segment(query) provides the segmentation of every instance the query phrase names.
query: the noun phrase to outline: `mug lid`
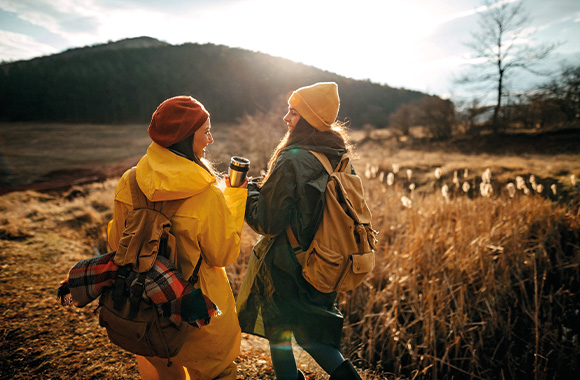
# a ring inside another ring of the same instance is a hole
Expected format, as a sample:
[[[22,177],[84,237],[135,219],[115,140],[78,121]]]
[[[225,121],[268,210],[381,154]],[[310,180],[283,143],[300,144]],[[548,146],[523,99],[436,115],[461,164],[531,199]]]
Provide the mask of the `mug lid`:
[[[239,156],[232,156],[231,159],[231,165],[237,166],[240,167],[246,167],[250,165],[250,160],[249,160],[246,158]]]

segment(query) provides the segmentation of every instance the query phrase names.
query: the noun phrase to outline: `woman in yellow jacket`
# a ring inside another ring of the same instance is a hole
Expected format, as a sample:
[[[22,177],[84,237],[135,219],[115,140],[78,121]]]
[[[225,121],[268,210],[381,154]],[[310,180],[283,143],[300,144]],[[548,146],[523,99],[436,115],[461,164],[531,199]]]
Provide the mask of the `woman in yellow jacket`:
[[[171,219],[172,231],[176,238],[177,257],[176,267],[186,279],[191,276],[200,256],[202,257],[198,286],[221,310],[221,315],[212,318],[209,324],[199,329],[192,329],[185,344],[177,356],[172,359],[174,365],[168,368],[166,359],[136,356],[142,379],[236,379],[236,369],[234,360],[239,354],[241,335],[232,292],[224,267],[236,260],[240,249],[240,242],[247,192],[247,182],[239,188],[230,187],[226,176],[226,189],[222,192],[216,185],[216,174],[204,158],[206,145],[213,143],[209,114],[202,104],[191,97],[179,96],[164,101],[153,114],[148,133],[153,141],[137,165],[136,170],[137,183],[148,199],[153,202],[187,198]],[[116,190],[113,220],[109,223],[108,241],[112,249],[117,249],[127,214],[132,207],[132,200],[127,171],[121,178]]]

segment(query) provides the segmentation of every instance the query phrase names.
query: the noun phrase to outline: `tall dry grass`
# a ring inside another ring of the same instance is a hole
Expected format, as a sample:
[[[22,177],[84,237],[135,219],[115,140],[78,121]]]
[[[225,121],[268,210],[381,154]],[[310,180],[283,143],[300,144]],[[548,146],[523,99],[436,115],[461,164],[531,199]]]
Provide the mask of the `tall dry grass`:
[[[369,163],[369,179],[363,178],[375,229],[380,230],[376,269],[354,292],[339,294],[339,306],[345,315],[344,352],[358,365],[380,371],[389,378],[472,379],[528,379],[575,378],[580,371],[580,227],[579,202],[566,204],[559,195],[577,193],[579,184],[568,190],[562,186],[578,164],[562,167],[560,160],[538,160],[546,172],[527,167],[537,161],[488,159],[503,166],[492,169],[498,176],[491,180],[493,191],[489,197],[478,196],[481,180],[476,176],[487,163],[480,156],[467,161],[464,156],[439,158],[442,153],[392,152],[402,162],[393,186],[387,185],[390,168],[378,168],[377,161],[385,162],[384,147],[363,150],[362,160],[355,163],[358,173],[365,174]],[[106,223],[111,219],[115,180],[71,190],[62,200],[57,196],[22,193],[7,194],[0,199],[0,239],[42,239],[48,248],[63,245],[60,235],[74,238],[78,257],[106,252]],[[252,159],[254,170],[264,166],[271,148],[257,147],[264,139],[256,138],[224,146],[215,143],[212,157],[225,164],[231,154],[244,154]],[[235,295],[243,278],[249,256],[258,236],[244,225],[240,257],[226,269]],[[520,188],[512,199],[505,185],[510,180],[516,188],[516,175],[524,176],[530,190],[529,172],[535,172],[538,184],[544,184],[544,191],[531,190],[526,196]],[[471,183],[470,191],[466,193],[453,183],[455,171],[459,172],[460,181]],[[558,180],[558,196],[550,196],[549,189]],[[442,176],[434,181],[433,167],[442,167]],[[448,183],[449,197],[442,197],[441,186]],[[275,129],[276,117],[263,126]],[[249,128],[242,125],[236,133],[246,134]],[[253,127],[257,120],[247,119],[244,123]],[[413,174],[407,177],[406,168],[413,168]],[[461,176],[468,168],[469,176]]]
[[[348,355],[362,365],[382,370],[397,378],[420,378],[449,379],[453,378],[514,379],[572,378],[579,372],[580,304],[580,221],[577,207],[559,205],[539,196],[517,196],[477,197],[457,196],[451,202],[436,192],[412,196],[412,204],[402,205],[401,198],[410,194],[395,186],[388,187],[376,180],[366,182],[367,195],[375,217],[375,227],[380,230],[381,247],[377,255],[377,266],[368,280],[351,294],[342,294],[338,302],[345,316],[344,345]]]
[[[373,213],[374,227],[380,231],[376,269],[357,290],[339,295],[339,306],[345,317],[344,352],[358,365],[378,371],[384,376],[395,379],[536,379],[573,378],[580,369],[580,212],[578,196],[566,204],[560,197],[558,202],[534,192],[525,193],[520,189],[511,194],[504,184],[485,178],[495,189],[485,197],[480,194],[481,187],[473,178],[470,191],[450,190],[451,196],[444,197],[440,190],[433,186],[431,191],[411,191],[403,169],[392,186],[372,169],[369,178],[363,178],[368,203]],[[252,247],[258,237],[249,229],[245,229],[240,257],[228,270],[235,295],[239,288]]]
[[[568,177],[578,168],[576,163],[551,172],[547,169],[566,164],[570,161],[538,159],[539,167],[534,160],[515,158],[505,160],[458,157],[452,161],[447,154],[408,152],[395,152],[404,159],[394,176],[394,185],[388,186],[388,173],[395,168],[380,168],[380,162],[385,162],[384,148],[365,150],[354,166],[363,177],[369,205],[373,213],[374,227],[380,231],[380,247],[377,253],[377,265],[371,276],[354,292],[339,294],[339,306],[345,316],[344,351],[358,365],[378,371],[389,378],[458,379],[534,379],[569,378],[578,374],[580,353],[580,223],[577,204],[568,206],[565,201],[579,191],[575,183],[570,187]],[[246,227],[239,259],[227,269],[235,295],[238,291],[252,247],[258,237]],[[486,179],[478,177],[491,162],[494,179],[488,171]],[[525,177],[525,189],[516,185],[516,176]],[[533,187],[531,172],[544,189]],[[437,167],[444,169],[435,177],[433,170]],[[447,197],[440,190],[447,183]],[[469,188],[466,192],[463,187],[467,181]],[[557,184],[557,192],[550,189]]]

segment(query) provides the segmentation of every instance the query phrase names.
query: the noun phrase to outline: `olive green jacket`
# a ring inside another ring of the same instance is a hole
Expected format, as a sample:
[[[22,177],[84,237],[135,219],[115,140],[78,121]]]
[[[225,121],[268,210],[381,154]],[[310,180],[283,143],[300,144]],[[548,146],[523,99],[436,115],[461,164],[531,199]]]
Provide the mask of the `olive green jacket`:
[[[335,305],[336,293],[320,293],[302,277],[301,268],[284,232],[289,224],[303,250],[308,249],[321,218],[324,205],[324,194],[329,176],[320,162],[307,150],[313,150],[325,153],[334,167],[338,164],[340,158],[345,151],[324,147],[291,146],[285,149],[278,159],[267,182],[260,188],[253,182],[248,187],[245,220],[252,229],[263,236],[254,247],[237,300],[238,315],[242,331],[268,338],[282,331],[292,331],[297,338],[303,341],[312,339],[339,348],[343,318]]]

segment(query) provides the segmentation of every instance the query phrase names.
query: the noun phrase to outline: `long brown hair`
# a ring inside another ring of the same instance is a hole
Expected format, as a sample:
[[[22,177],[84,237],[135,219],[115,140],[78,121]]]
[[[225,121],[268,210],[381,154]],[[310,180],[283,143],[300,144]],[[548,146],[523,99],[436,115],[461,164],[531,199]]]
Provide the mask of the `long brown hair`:
[[[205,158],[201,158],[196,155],[193,150],[193,142],[195,133],[178,142],[173,144],[167,148],[174,153],[177,154],[194,162],[216,178],[220,178],[221,174],[216,170],[212,162]]]
[[[331,125],[331,129],[327,131],[319,131],[307,122],[304,118],[300,117],[295,127],[287,132],[274,151],[268,163],[268,170],[266,176],[261,182],[261,186],[267,181],[277,160],[285,148],[292,145],[321,146],[339,149],[345,149],[349,154],[353,154],[353,148],[348,137],[348,123],[344,122],[336,121]]]
[[[194,162],[204,169],[209,173],[218,179],[222,177],[222,174],[217,171],[213,163],[209,160],[205,158],[200,158],[195,155]]]

